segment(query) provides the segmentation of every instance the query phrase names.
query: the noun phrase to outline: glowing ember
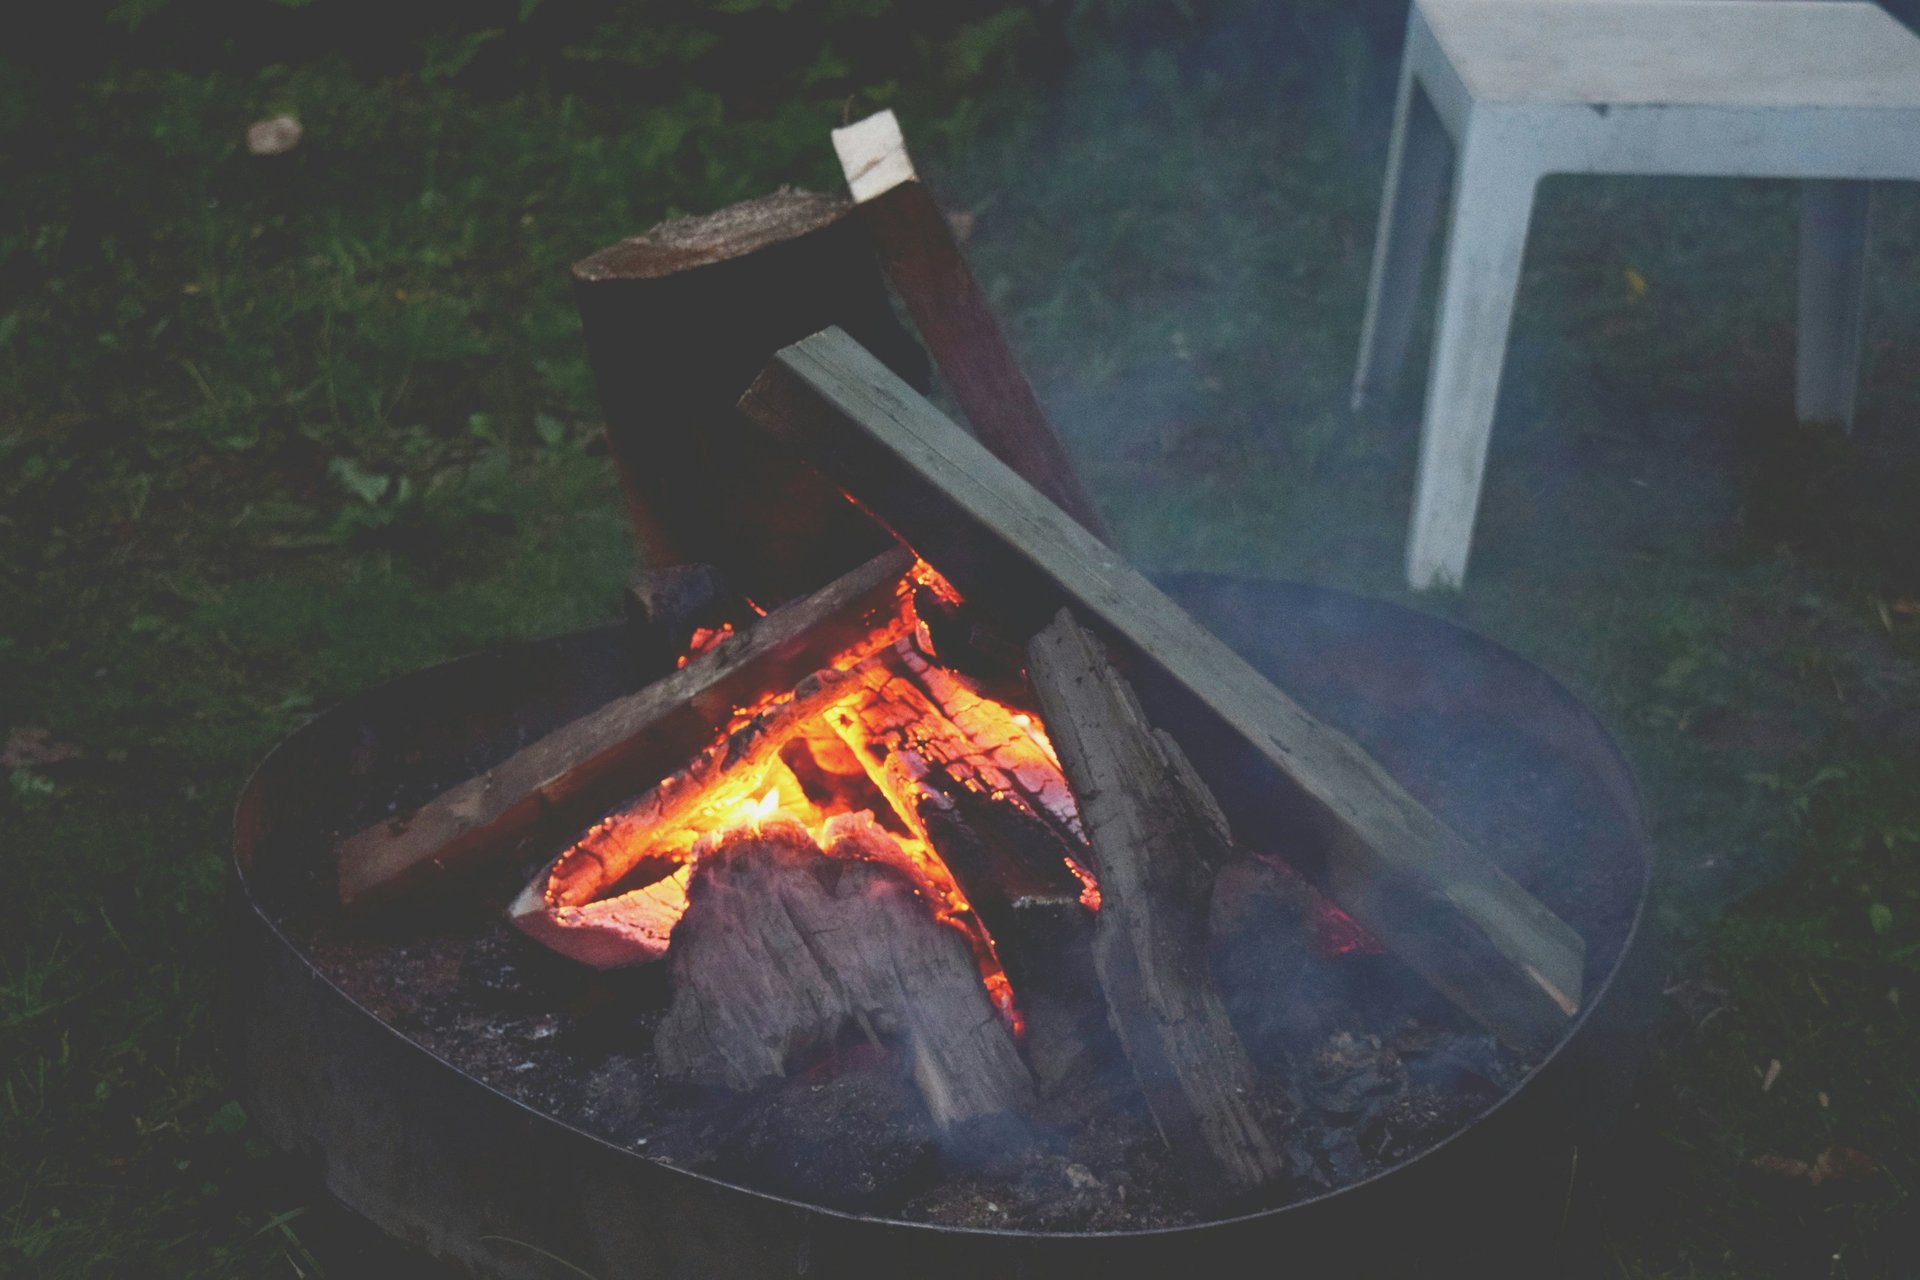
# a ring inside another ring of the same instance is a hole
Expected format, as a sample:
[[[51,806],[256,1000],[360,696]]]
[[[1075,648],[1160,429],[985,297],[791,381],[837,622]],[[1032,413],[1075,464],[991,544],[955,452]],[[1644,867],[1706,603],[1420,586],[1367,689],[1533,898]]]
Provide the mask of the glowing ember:
[[[677,665],[680,669],[686,667],[691,660],[715,647],[735,632],[732,623],[724,623],[718,628],[697,627],[694,631],[690,640],[687,651],[678,658]]]
[[[1314,901],[1313,922],[1313,944],[1323,955],[1336,956],[1356,953],[1370,955],[1384,954],[1384,946],[1364,929],[1348,914],[1330,901],[1317,897]]]
[[[929,660],[926,633],[911,609],[912,591],[924,588],[950,604],[960,599],[938,574],[920,562],[900,584],[901,615],[825,670],[755,705],[735,708],[717,743],[692,764],[595,826],[555,861],[537,901],[516,906],[515,921],[559,950],[595,964],[630,963],[664,954],[673,926],[686,909],[686,886],[701,855],[736,836],[787,820],[800,825],[823,851],[890,862],[906,873],[935,916],[968,937],[992,1001],[1016,1031],[1020,1027],[1012,991],[987,931],[933,843],[921,810],[946,804],[927,789],[930,757],[970,791],[1022,808],[1075,849],[1083,848],[1077,809],[1046,732],[1034,716],[985,695],[969,681]],[[1100,892],[1085,864],[1067,857],[1083,903],[1097,909]],[[695,652],[719,642],[724,633],[703,631],[694,636]]]

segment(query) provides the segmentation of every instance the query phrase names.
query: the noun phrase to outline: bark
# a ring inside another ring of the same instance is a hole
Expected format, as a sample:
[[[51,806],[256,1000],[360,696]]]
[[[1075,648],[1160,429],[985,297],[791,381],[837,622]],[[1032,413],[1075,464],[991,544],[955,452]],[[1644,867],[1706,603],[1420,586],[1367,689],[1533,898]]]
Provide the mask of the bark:
[[[843,326],[911,384],[926,386],[926,358],[896,321],[863,230],[845,201],[806,192],[785,190],[705,215],[668,222],[594,254],[573,266],[575,293],[613,457],[619,468],[644,558],[653,567],[699,560],[719,566],[738,590],[765,608],[818,588],[885,548],[885,536],[840,498],[831,485],[739,418],[733,402],[772,351],[826,325]]]
[[[1093,954],[1112,1022],[1167,1146],[1183,1169],[1191,1195],[1216,1205],[1238,1200],[1286,1172],[1286,1163],[1267,1132],[1271,1111],[1261,1100],[1253,1067],[1230,1021],[1210,970],[1208,918],[1216,870],[1234,855],[1225,819],[1173,740],[1152,730],[1126,682],[1109,667],[1099,644],[1065,612],[1031,642],[1029,669],[1055,743],[1080,804],[1102,891]]]

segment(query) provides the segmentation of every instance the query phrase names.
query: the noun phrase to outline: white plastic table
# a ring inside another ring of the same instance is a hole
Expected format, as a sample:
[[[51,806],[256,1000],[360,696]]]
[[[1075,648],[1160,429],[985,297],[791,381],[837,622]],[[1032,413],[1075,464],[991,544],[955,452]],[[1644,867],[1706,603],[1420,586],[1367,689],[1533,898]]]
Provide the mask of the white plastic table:
[[[1356,410],[1389,395],[1406,361],[1415,298],[1454,150],[1450,225],[1421,437],[1418,480],[1407,550],[1407,579],[1416,589],[1460,583],[1464,576],[1534,191],[1540,177],[1555,172],[1803,178],[1799,286],[1797,408],[1801,419],[1851,425],[1859,354],[1870,180],[1920,178],[1920,39],[1874,4],[1821,0],[1414,0],[1410,18],[1353,399]]]

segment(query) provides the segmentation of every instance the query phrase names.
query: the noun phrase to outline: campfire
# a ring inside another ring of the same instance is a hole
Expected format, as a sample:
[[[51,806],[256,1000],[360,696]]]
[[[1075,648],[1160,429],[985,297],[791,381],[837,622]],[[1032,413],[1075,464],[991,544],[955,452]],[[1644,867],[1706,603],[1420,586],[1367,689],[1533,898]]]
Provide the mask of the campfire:
[[[853,645],[792,687],[737,710],[709,746],[688,764],[598,823],[536,879],[511,912],[518,925],[556,950],[599,967],[648,962],[666,954],[673,928],[686,913],[689,881],[705,855],[778,829],[816,849],[884,863],[906,878],[934,917],[965,934],[996,1007],[1013,1017],[1007,978],[965,882],[996,900],[1098,902],[1076,806],[1045,730],[1031,709],[1010,705],[942,662],[922,610],[952,609],[960,598],[932,568],[920,560],[897,583],[898,608]],[[996,840],[984,841],[976,827],[985,806],[997,807]],[[690,656],[709,646],[714,632],[701,628]]]
[[[952,1172],[1035,1167],[1100,1118],[1088,1098],[1149,1117],[1187,1206],[1201,1214],[1283,1202],[1360,1175],[1364,1161],[1314,1150],[1317,1098],[1412,1087],[1403,1061],[1422,1045],[1476,1043],[1474,1080],[1515,1078],[1562,1038],[1580,1009],[1587,962],[1581,935],[1421,804],[1358,744],[1305,710],[1136,572],[1113,549],[885,120],[843,130],[842,149],[867,229],[978,438],[945,417],[883,359],[890,316],[840,298],[773,357],[671,351],[683,329],[712,344],[719,317],[760,316],[755,271],[787,282],[765,295],[789,306],[793,279],[845,281],[846,220],[791,192],[632,242],[580,276],[616,452],[655,568],[635,588],[638,646],[664,675],[537,740],[424,804],[341,836],[334,853],[342,908],[431,894],[450,877],[521,860],[534,873],[504,912],[522,936],[590,970],[664,969],[649,1006],[635,1011],[659,1078],[702,1097],[762,1099],[856,1063],[897,1066]],[[1424,1022],[1381,1036],[1343,1031],[1311,1052],[1248,1047],[1246,1028],[1322,996],[1224,976],[1223,956],[1246,944],[1248,895],[1284,902],[1301,973],[1366,958],[1424,997]],[[641,458],[620,424],[643,384],[648,405],[692,423]],[[617,281],[625,313],[670,308],[612,344],[594,284]],[[733,298],[688,284],[714,263]],[[631,359],[637,331],[671,349]],[[1446,1124],[1400,1124],[1436,1141]],[[853,314],[858,338],[831,324]]]

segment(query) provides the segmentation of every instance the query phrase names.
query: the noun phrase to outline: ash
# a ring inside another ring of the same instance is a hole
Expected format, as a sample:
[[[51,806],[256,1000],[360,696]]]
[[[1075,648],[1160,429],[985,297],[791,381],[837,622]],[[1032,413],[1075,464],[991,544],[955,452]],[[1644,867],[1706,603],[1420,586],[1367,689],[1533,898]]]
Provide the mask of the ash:
[[[663,965],[597,974],[554,955],[501,921],[487,886],[425,914],[345,924],[335,915],[287,922],[306,952],[346,993],[453,1066],[525,1104],[644,1156],[776,1195],[848,1211],[946,1225],[1062,1233],[1151,1229],[1284,1204],[1347,1186],[1407,1160],[1468,1125],[1518,1085],[1532,1065],[1468,1024],[1393,958],[1358,948],[1331,954],[1316,933],[1311,891],[1274,865],[1249,859],[1215,888],[1213,970],[1276,1114],[1291,1117],[1280,1133],[1290,1172],[1250,1202],[1199,1212],[1190,1202],[1091,990],[1077,1019],[1034,1008],[1023,1048],[1041,1094],[1038,1108],[1016,1131],[940,1135],[895,1052],[863,1040],[829,1046],[780,1083],[748,1096],[667,1081],[654,1062],[653,1035],[670,999]],[[529,868],[503,869],[503,885]]]

